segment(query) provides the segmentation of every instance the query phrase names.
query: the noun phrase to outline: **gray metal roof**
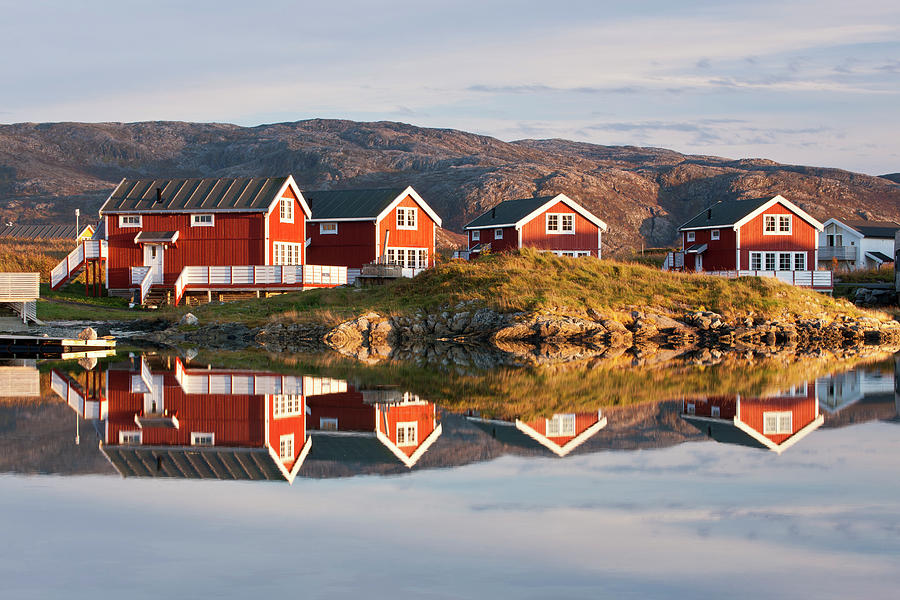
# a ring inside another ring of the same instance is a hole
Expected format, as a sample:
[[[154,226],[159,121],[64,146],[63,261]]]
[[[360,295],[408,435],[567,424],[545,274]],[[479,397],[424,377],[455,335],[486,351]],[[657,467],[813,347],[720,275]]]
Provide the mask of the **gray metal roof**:
[[[125,179],[116,188],[101,209],[101,213],[136,212],[211,212],[227,210],[264,211],[275,201],[277,193],[287,181],[287,177],[253,178],[159,179]],[[157,189],[161,190],[161,201],[157,202]]]
[[[135,238],[135,243],[173,243],[177,237],[178,231],[140,231]]]
[[[285,476],[266,448],[232,448],[228,447],[130,446],[102,445],[101,449],[119,473],[125,477],[164,477],[194,479],[254,480],[286,480]]]
[[[773,198],[769,197],[740,200],[720,201],[705,209],[681,226],[681,230],[696,228],[719,227],[731,226]]]
[[[374,219],[407,188],[384,188],[376,189],[304,191],[303,195],[309,205],[312,212],[312,220],[347,219]]]
[[[900,228],[900,224],[893,222],[881,222],[875,221],[853,220],[851,221],[839,220],[843,223],[861,233],[864,237],[875,238],[894,239],[896,233]]]
[[[489,227],[493,226],[512,225],[554,198],[556,196],[545,196],[541,197],[503,201],[466,225],[466,228]]]
[[[886,262],[894,262],[894,259],[890,256],[878,251],[869,251],[865,253],[865,254],[883,263]]]
[[[768,450],[770,449],[734,425],[734,422],[730,420],[716,420],[712,419],[696,420],[690,415],[682,415],[683,419],[699,431],[705,434],[710,438],[718,442],[745,446],[758,449]]]
[[[329,461],[360,464],[389,464],[394,465],[400,462],[385,445],[380,442],[374,434],[367,434],[353,435],[316,431],[309,431],[315,439],[306,461]]]
[[[11,225],[0,228],[0,238],[25,239],[74,239],[76,234],[76,229],[74,225],[43,225],[39,226],[17,225]],[[83,225],[82,230],[87,226],[89,225]]]

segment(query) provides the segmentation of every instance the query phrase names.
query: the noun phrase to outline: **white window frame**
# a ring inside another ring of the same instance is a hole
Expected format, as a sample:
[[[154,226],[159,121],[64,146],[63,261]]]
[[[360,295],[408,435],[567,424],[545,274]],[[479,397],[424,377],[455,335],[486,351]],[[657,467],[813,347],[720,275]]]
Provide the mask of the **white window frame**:
[[[718,406],[711,406],[710,409],[710,414],[712,418],[721,418],[721,408]]]
[[[396,443],[398,447],[418,446],[418,421],[411,421],[409,422],[398,422],[396,425]]]
[[[191,431],[191,446],[215,446],[215,434],[212,432],[195,432]],[[207,442],[206,440],[210,440]]]
[[[761,271],[763,263],[762,260],[762,252],[750,252],[750,270],[755,271]]]
[[[303,396],[300,394],[278,394],[272,396],[273,416],[276,419],[292,417],[298,416],[303,414]]]
[[[556,250],[552,251],[549,251],[553,254],[560,257],[565,257],[578,258],[587,256],[591,256],[591,251],[575,250]]]
[[[320,417],[319,422],[319,430],[326,431],[338,431],[339,422],[338,418],[330,417]]]
[[[687,414],[692,415],[696,414],[696,407],[695,403],[688,402],[690,403],[686,403],[685,412]]]
[[[710,235],[710,239],[713,240],[720,240],[720,230],[718,229],[712,229]]]
[[[295,437],[293,433],[289,434],[281,435],[279,439],[279,459],[283,461],[286,460],[292,460],[294,457],[294,445]]]
[[[272,264],[282,266],[298,266],[302,264],[302,250],[303,244],[290,242],[273,242]]]
[[[793,434],[792,414],[791,411],[768,411],[763,413],[763,435]],[[770,423],[770,419],[774,419],[774,427]]]
[[[386,250],[386,257],[388,264],[397,264],[404,268],[423,269],[428,267],[428,248],[422,248],[388,247]],[[409,260],[412,255],[412,261]]]
[[[576,416],[573,412],[568,414],[555,414],[550,418],[545,420],[545,433],[546,437],[575,437]]]
[[[792,253],[780,252],[778,258],[778,271],[791,271],[793,264],[793,258]],[[783,268],[786,263],[787,269]]]
[[[214,214],[208,213],[204,213],[200,214],[191,214],[191,227],[215,227],[215,218]],[[208,222],[199,220],[207,218],[210,220]]]
[[[764,263],[763,261],[765,271],[776,271],[778,263],[778,252],[763,252],[764,259]],[[770,263],[771,258],[771,268],[769,267]]]
[[[494,239],[497,240],[503,239],[503,228],[499,228],[494,230]]]
[[[119,215],[119,228],[142,228],[142,215]]]
[[[286,197],[282,197],[279,202],[279,214],[280,222],[285,223],[294,223],[294,200]]]
[[[397,229],[410,230],[416,230],[418,222],[417,214],[418,210],[416,207],[398,207],[396,210],[396,225]]]
[[[807,256],[807,252],[794,252],[793,255],[793,266],[795,271],[806,271]]]
[[[319,231],[320,235],[338,235],[338,222],[322,222],[319,226]]]
[[[118,438],[120,445],[142,445],[142,430],[126,430],[124,431],[119,431]]]
[[[695,242],[696,238],[696,233],[693,231],[690,231],[686,232],[686,241],[689,242]]]
[[[545,213],[545,230],[547,234],[558,235],[575,235],[574,218],[574,213]]]
[[[792,235],[793,215],[787,214],[777,213],[775,214],[763,214],[763,235]],[[786,222],[786,229],[784,227]]]
[[[471,230],[471,240],[474,241],[480,241],[480,230],[474,229],[476,230]]]

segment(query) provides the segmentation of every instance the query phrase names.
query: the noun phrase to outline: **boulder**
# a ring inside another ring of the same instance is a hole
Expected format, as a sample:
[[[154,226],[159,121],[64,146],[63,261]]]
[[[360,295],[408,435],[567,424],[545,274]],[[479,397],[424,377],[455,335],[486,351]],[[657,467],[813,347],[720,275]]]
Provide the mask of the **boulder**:
[[[192,326],[198,325],[199,320],[193,313],[187,312],[189,313],[184,314],[178,322],[179,325],[183,325]]]

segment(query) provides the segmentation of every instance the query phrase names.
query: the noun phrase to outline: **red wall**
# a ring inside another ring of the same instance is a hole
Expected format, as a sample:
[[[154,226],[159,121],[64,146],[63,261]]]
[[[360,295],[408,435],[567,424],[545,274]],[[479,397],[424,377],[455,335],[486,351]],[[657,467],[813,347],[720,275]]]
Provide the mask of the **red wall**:
[[[815,251],[818,241],[818,232],[814,227],[780,204],[776,204],[768,209],[764,214],[792,214],[792,235],[767,235],[763,234],[764,222],[764,215],[760,215],[740,228],[741,262],[741,269],[750,269],[749,251],[807,251],[807,270],[815,269]]]
[[[592,256],[598,256],[598,227],[573,210],[561,201],[554,205],[522,226],[522,246],[550,250],[572,250],[591,251]],[[545,217],[546,213],[569,213],[574,214],[575,234],[547,234]]]
[[[598,422],[600,418],[598,412],[590,412],[586,413],[576,413],[575,418],[575,436],[564,436],[548,437],[548,439],[561,446],[566,444]],[[542,435],[546,436],[546,429],[547,419],[542,418],[526,422],[527,425]]]
[[[300,414],[295,416],[275,418],[274,413],[274,399],[270,399],[268,408],[269,418],[269,444],[277,457],[280,452],[280,436],[285,435],[294,434],[293,454],[293,459],[282,463],[289,471],[292,467],[294,462],[301,451],[306,440],[305,413],[303,409]],[[305,409],[305,402],[301,404],[301,408]]]
[[[306,216],[295,193],[289,186],[281,197],[294,199],[293,223],[281,223],[280,218],[280,206],[277,202],[268,218],[269,222],[269,259],[267,264],[274,264],[274,242],[289,242],[301,244],[301,264],[306,264],[305,249]],[[230,263],[237,265],[243,263]]]
[[[775,443],[780,444],[804,427],[812,422],[817,416],[817,404],[815,396],[815,385],[809,385],[810,392],[807,397],[742,398],[740,402],[740,420]],[[763,414],[771,411],[792,412],[792,434],[763,434],[764,429]]]
[[[735,396],[719,396],[702,399],[685,399],[683,402],[683,412],[687,413],[687,404],[692,402],[695,406],[694,415],[704,417],[712,417],[712,407],[717,406],[720,410],[720,414],[718,418],[732,420],[736,415],[736,410],[737,404]]]
[[[435,244],[434,235],[435,222],[431,218],[411,197],[407,196],[389,213],[378,223],[378,236],[377,241],[379,254],[384,251],[383,245],[386,231],[390,231],[388,246],[396,248],[428,248],[429,267],[434,265]],[[417,215],[417,226],[416,230],[396,229],[397,222],[396,209],[402,207],[413,207],[418,208]]]
[[[436,428],[435,420],[436,414],[435,404],[428,403],[426,404],[400,405],[382,405],[382,409],[387,421],[387,431],[384,431],[384,425],[379,419],[378,429],[396,445],[397,441],[397,423],[404,422],[417,422],[417,444],[413,446],[399,446],[400,450],[408,456],[412,456],[415,451]]]
[[[720,240],[711,240],[711,230],[694,230],[695,241],[687,242],[687,232],[682,232],[684,249],[694,244],[709,244],[703,255],[703,270],[734,270],[736,258],[736,233],[732,227],[719,228]],[[694,270],[694,255],[687,255],[685,266],[687,270]],[[690,265],[686,264],[690,259]]]
[[[323,265],[346,266],[350,268],[359,268],[363,265],[371,262],[376,258],[375,241],[375,226],[374,221],[349,221],[347,222],[338,222],[338,234],[320,235],[319,223],[310,223],[307,228],[307,236],[311,241],[307,255],[309,264]]]
[[[479,229],[481,240],[472,240],[472,230],[468,230],[469,244],[470,248],[480,243],[485,244],[491,244],[491,251],[506,251],[513,250],[518,248],[518,231],[513,227],[507,227],[503,228]],[[503,229],[503,238],[498,240],[494,238],[495,233],[495,229]]]
[[[376,428],[374,406],[364,402],[362,393],[353,391],[309,396],[306,399],[310,412],[308,423],[309,428],[315,430],[319,429],[320,418],[338,418],[338,431],[346,431],[375,432]]]

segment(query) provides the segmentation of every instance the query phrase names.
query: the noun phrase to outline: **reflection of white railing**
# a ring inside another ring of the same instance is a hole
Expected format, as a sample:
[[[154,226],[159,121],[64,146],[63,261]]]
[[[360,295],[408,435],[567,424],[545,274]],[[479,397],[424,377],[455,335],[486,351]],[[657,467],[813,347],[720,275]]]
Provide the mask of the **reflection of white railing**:
[[[109,254],[106,240],[87,240],[80,243],[59,263],[55,266],[51,272],[51,287],[56,288],[70,278],[73,273],[77,272],[83,264],[85,260],[106,258]]]
[[[211,288],[228,286],[233,287],[243,287],[251,289],[281,286],[314,286],[329,287],[347,284],[347,268],[342,266],[301,265],[286,265],[284,266],[187,266],[181,272],[175,282],[175,305],[179,303],[186,289],[190,287]]]
[[[704,274],[733,278],[751,276],[775,278],[786,283],[801,287],[808,287],[825,289],[829,289],[833,288],[833,273],[830,271],[789,271],[741,270],[739,271],[709,271]]]

